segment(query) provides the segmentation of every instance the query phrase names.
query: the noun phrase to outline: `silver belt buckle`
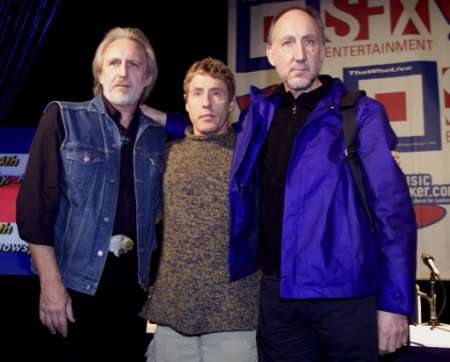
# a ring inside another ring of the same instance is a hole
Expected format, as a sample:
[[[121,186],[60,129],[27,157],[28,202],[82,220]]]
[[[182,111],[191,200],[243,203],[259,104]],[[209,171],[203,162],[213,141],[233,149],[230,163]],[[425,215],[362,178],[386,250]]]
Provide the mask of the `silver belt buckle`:
[[[110,253],[111,252],[117,257],[124,254],[133,249],[134,243],[132,239],[125,235],[121,234],[116,234],[118,235],[113,235],[110,240],[109,249]]]

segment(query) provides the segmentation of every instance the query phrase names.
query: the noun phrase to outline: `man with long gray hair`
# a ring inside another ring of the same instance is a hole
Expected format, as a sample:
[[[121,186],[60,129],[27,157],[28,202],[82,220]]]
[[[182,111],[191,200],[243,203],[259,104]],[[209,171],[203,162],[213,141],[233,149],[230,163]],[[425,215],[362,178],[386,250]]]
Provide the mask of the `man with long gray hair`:
[[[142,31],[136,28],[117,28],[108,32],[98,47],[92,65],[95,98],[85,102],[52,102],[46,108],[42,116],[31,148],[29,161],[17,202],[17,221],[21,238],[29,242],[33,265],[39,276],[41,290],[39,310],[40,319],[52,334],[58,334],[66,338],[55,337],[55,346],[62,347],[60,361],[122,360],[131,361],[143,361],[145,347],[146,323],[138,314],[146,298],[151,257],[155,244],[154,218],[160,200],[162,159],[165,140],[164,130],[140,112],[138,106],[149,94],[157,78],[157,64],[151,44]]]

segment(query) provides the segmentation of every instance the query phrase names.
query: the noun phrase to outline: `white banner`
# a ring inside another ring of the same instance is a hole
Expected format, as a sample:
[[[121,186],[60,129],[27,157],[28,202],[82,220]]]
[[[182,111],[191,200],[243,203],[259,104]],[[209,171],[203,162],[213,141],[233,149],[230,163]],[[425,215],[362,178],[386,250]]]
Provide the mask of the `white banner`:
[[[35,129],[25,128],[1,128],[0,131],[0,275],[4,274],[17,275],[27,275],[31,274],[31,269],[30,254],[28,246],[24,241],[20,239],[16,223],[16,200],[20,185],[21,179],[24,173],[28,159],[28,152]]]
[[[428,279],[429,272],[420,260],[420,255],[425,252],[434,256],[443,279],[450,279],[450,168],[450,0],[336,0],[266,1],[232,0],[229,6],[228,63],[236,75],[238,102],[241,109],[249,103],[247,95],[250,84],[269,90],[281,81],[265,58],[265,44],[271,20],[280,9],[294,5],[308,6],[320,12],[325,27],[326,43],[325,58],[321,73],[341,78],[349,89],[364,89],[367,94],[384,104],[393,127],[399,138],[398,149],[401,153],[401,166],[407,178],[415,208],[418,225],[418,279]]]

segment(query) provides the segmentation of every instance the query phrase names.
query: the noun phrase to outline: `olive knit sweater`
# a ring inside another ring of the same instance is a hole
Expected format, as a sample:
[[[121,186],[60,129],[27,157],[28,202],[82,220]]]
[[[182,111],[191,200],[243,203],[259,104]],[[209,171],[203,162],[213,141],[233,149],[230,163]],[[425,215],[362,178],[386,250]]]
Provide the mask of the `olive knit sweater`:
[[[144,311],[144,316],[152,322],[168,326],[185,335],[196,335],[214,332],[256,330],[259,284],[259,272],[234,282],[229,282],[228,263],[228,232],[229,228],[228,195],[229,180],[235,137],[235,133],[230,129],[226,135],[196,136],[192,135],[192,129],[187,129],[185,139],[175,141],[168,146],[163,186],[163,207],[164,227],[161,259],[157,278]]]

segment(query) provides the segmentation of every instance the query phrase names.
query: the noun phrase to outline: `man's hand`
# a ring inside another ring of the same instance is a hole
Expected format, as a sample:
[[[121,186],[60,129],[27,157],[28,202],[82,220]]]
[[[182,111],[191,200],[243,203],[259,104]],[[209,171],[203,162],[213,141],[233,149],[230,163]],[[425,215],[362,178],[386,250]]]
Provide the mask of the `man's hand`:
[[[63,284],[56,260],[54,249],[52,246],[29,243],[29,246],[32,257],[33,263],[38,271],[41,289],[40,296],[39,313],[41,322],[49,329],[52,334],[58,333],[65,337],[67,336],[68,330],[67,320],[75,322],[73,314],[71,299],[66,289]]]
[[[408,343],[409,330],[407,317],[401,314],[397,314],[379,310],[378,313],[378,335],[379,353],[382,354],[391,353],[404,346]]]
[[[159,124],[164,127],[166,123],[167,119],[167,113],[163,112],[151,107],[144,104],[143,103],[140,107],[141,111],[147,116],[153,119],[153,120]]]
[[[399,167],[400,165],[400,152],[399,152],[395,150],[391,151],[391,154],[393,158]]]
[[[71,299],[66,289],[61,282],[55,282],[47,285],[41,285],[40,303],[39,310],[40,319],[43,324],[46,325],[52,334],[60,333],[64,338],[68,335],[68,320],[73,323],[74,321]]]

